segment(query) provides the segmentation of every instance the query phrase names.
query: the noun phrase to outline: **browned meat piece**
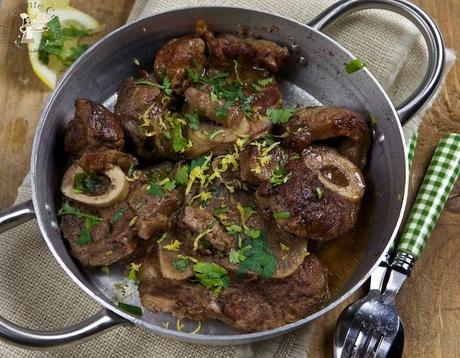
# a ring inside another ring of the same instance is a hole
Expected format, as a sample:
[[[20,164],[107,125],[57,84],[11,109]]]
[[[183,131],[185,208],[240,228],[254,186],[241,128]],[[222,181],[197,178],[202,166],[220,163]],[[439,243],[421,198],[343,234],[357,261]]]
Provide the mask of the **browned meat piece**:
[[[205,209],[198,207],[190,207],[185,207],[182,215],[180,215],[180,220],[179,224],[184,228],[189,230],[196,235],[208,232],[207,234],[203,236],[203,239],[208,241],[217,251],[227,251],[236,246],[236,240],[225,232],[220,223],[216,220],[212,214]]]
[[[132,155],[115,150],[99,150],[97,151],[84,153],[82,157],[77,160],[77,164],[86,172],[98,172],[110,169],[115,165],[120,167],[126,172],[132,167],[136,166],[138,163],[137,159],[132,156]]]
[[[225,128],[221,126],[202,121],[197,130],[192,129],[188,126],[186,134],[192,144],[190,148],[186,150],[185,155],[188,158],[194,158],[211,152],[216,155],[225,154],[232,150],[237,139],[247,136],[250,130],[250,125],[247,119],[244,116],[239,125],[229,128]]]
[[[206,47],[204,42],[201,38],[195,37],[182,37],[184,38],[174,39],[170,41],[159,50],[156,56],[154,66],[155,74],[159,82],[162,82],[164,77],[167,75],[171,83],[171,87],[179,93],[186,89],[190,84],[187,75],[187,68],[192,69],[199,73],[203,71],[205,60],[205,51]]]
[[[238,284],[233,287],[224,290],[222,294],[222,320],[234,327],[246,331],[261,331],[275,328],[295,321],[305,317],[314,312],[327,302],[329,295],[326,269],[314,255],[309,255],[299,269],[290,276],[282,280],[262,281]]]
[[[187,104],[187,112],[195,113],[225,127],[236,127],[244,118],[244,114],[236,102],[221,114],[220,114],[219,109],[224,108],[226,100],[220,99],[213,102],[211,98],[211,90],[210,86],[204,86],[204,88],[200,89],[196,87],[189,87],[184,93]]]
[[[259,90],[252,93],[253,97],[252,104],[254,111],[262,114],[266,114],[268,108],[281,108],[283,103],[282,93],[275,79],[273,81]]]
[[[259,202],[267,206],[272,210],[279,225],[287,231],[300,237],[306,237],[318,240],[329,240],[337,237],[349,231],[356,224],[361,199],[364,193],[364,181],[358,168],[331,148],[323,147],[311,147],[302,154],[301,160],[291,160],[285,167],[285,172],[291,175],[290,179],[284,184],[273,186],[268,183],[263,183],[256,192]]]
[[[99,149],[109,149],[122,150],[124,145],[124,136],[123,131],[115,115],[102,105],[86,99],[78,99],[75,103],[76,110],[74,119],[70,121],[65,132],[64,143],[64,148],[66,152],[71,154],[75,157],[81,156],[84,152]]]
[[[247,146],[240,155],[240,175],[242,180],[250,185],[257,186],[264,182],[270,182],[273,173],[278,167],[282,166],[283,153],[283,149],[278,146],[271,147],[271,146],[260,143],[252,143]]]
[[[175,189],[171,191],[164,190],[161,195],[157,195],[151,194],[147,191],[148,185],[141,180],[137,180],[132,186],[132,190],[128,198],[128,203],[135,212],[137,217],[135,227],[139,237],[147,240],[161,234],[170,228],[170,218],[175,211],[182,205],[183,195],[179,190]]]
[[[286,125],[286,135],[285,144],[299,152],[311,144],[316,141],[339,137],[345,137],[340,144],[338,148],[339,151],[361,169],[365,167],[367,153],[370,145],[370,133],[369,128],[365,119],[362,115],[344,108],[326,107],[309,107],[298,110]]]
[[[252,113],[250,117],[246,117],[240,106],[238,99],[226,108],[227,100],[221,99],[212,102],[211,95],[211,90],[208,85],[202,88],[190,87],[185,91],[185,95],[187,103],[186,112],[195,113],[209,120],[210,121],[201,121],[198,129],[194,130],[188,128],[187,132],[187,136],[194,145],[185,153],[187,157],[192,158],[212,151],[215,154],[223,154],[231,150],[235,141],[239,138],[249,136],[252,140],[268,133],[272,126],[271,121],[264,115],[267,107],[257,106],[257,112]],[[262,92],[254,96],[260,95],[263,100],[264,97]],[[266,98],[265,105],[269,103],[270,99]],[[272,98],[273,101],[278,101],[279,99]],[[274,104],[273,107],[278,106]]]
[[[72,206],[85,213],[93,215],[102,219],[101,221],[89,229],[90,235],[89,243],[86,242],[82,233],[86,226],[84,218],[79,218],[73,215],[63,215],[61,221],[60,227],[64,237],[69,242],[71,254],[83,265],[95,267],[105,265],[109,265],[129,256],[134,252],[137,246],[137,240],[133,228],[128,225],[134,216],[134,212],[125,201],[108,208],[102,209],[95,211],[90,211],[82,205],[72,202]]]
[[[142,304],[146,308],[155,312],[171,312],[179,317],[184,317],[197,320],[216,319],[220,313],[220,309],[212,292],[206,289],[202,285],[185,281],[170,280],[162,277],[160,271],[155,253],[144,258],[139,275],[140,282],[139,291]]]
[[[170,102],[170,97],[164,95],[158,87],[142,84],[137,84],[135,78],[129,77],[123,82],[118,91],[118,95],[117,102],[115,106],[115,114],[117,115],[126,134],[134,148],[135,154],[147,159],[154,159],[158,158],[159,154],[155,144],[154,129],[153,125],[159,121],[164,116],[166,109]],[[141,80],[156,83],[146,73],[142,73]]]
[[[272,41],[253,39],[255,38],[244,38],[229,34],[224,33],[220,34],[216,37],[213,33],[209,31],[207,24],[201,19],[197,24],[197,30],[199,34],[205,37],[211,54],[211,61],[217,65],[224,66],[228,66],[232,64],[232,60],[237,59],[240,63],[248,62],[257,66],[261,66],[266,68],[273,72],[277,72],[287,61],[290,53],[286,47],[282,47]]]
[[[158,312],[171,312],[178,316],[198,320],[219,319],[236,328],[246,331],[260,331],[275,328],[305,317],[312,313],[326,303],[329,296],[326,269],[314,255],[307,256],[303,264],[290,276],[281,280],[241,282],[223,290],[219,297],[215,297],[211,291],[206,289],[198,283],[165,279],[161,276],[156,257],[152,255],[144,259],[139,276],[141,282],[139,288],[142,303],[147,309]]]

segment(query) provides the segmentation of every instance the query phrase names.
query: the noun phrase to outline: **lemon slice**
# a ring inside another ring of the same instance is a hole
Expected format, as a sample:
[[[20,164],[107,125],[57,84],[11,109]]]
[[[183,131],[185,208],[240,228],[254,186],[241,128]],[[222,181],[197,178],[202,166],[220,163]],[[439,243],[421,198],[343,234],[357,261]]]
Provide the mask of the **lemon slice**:
[[[71,24],[79,28],[87,30],[91,33],[95,33],[101,30],[102,26],[98,21],[89,15],[81,11],[67,5],[68,1],[60,0],[42,1],[40,9],[28,7],[28,15],[33,19],[40,17],[47,17],[49,21],[51,16],[57,16],[63,28]],[[46,84],[50,89],[54,89],[59,76],[62,71],[56,63],[50,59],[49,63],[45,64],[40,61],[38,55],[38,49],[42,36],[42,32],[33,32],[33,43],[28,43],[29,57],[33,70],[40,80]],[[50,9],[47,13],[45,9]]]

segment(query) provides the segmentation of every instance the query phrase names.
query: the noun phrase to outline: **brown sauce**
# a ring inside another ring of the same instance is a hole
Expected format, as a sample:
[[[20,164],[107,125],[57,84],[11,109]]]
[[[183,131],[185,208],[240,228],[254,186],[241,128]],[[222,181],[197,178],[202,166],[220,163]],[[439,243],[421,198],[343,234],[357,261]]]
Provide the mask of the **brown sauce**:
[[[354,273],[362,256],[366,249],[370,234],[370,228],[373,220],[375,204],[374,201],[374,189],[368,175],[366,179],[367,186],[366,193],[363,199],[357,222],[354,228],[349,232],[341,237],[326,243],[322,247],[317,250],[311,249],[319,258],[322,263],[328,268],[329,274],[329,285],[331,297],[337,295]]]

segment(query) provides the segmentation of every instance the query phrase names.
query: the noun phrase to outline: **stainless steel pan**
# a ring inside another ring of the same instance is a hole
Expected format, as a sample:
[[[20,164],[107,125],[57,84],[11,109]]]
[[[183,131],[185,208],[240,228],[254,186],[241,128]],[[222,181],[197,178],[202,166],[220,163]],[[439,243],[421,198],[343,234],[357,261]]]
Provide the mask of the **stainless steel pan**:
[[[16,344],[32,347],[50,347],[83,340],[112,327],[123,324],[134,324],[158,334],[190,342],[210,344],[238,344],[259,341],[285,333],[314,320],[342,302],[364,283],[376,266],[398,230],[405,205],[408,183],[408,172],[401,126],[427,102],[439,85],[444,67],[444,47],[442,38],[435,24],[423,11],[407,1],[399,0],[344,0],[328,9],[307,25],[274,15],[247,9],[216,7],[201,7],[176,10],[145,18],[120,28],[96,43],[79,59],[63,77],[44,109],[36,132],[31,156],[32,200],[3,211],[0,215],[0,233],[35,217],[45,240],[56,259],[71,278],[103,307],[99,313],[75,326],[58,331],[42,332],[20,327],[0,317],[0,337]],[[70,255],[61,236],[56,215],[56,198],[66,159],[62,153],[62,136],[66,123],[73,117],[73,104],[76,98],[83,97],[111,105],[117,88],[126,77],[134,72],[133,58],[138,58],[142,64],[151,64],[155,52],[169,39],[194,32],[195,21],[204,18],[215,32],[233,32],[241,25],[248,26],[253,33],[291,48],[291,62],[282,74],[282,86],[288,103],[321,103],[326,105],[343,106],[362,112],[372,113],[379,119],[369,160],[370,179],[381,194],[375,199],[375,219],[370,228],[370,238],[363,256],[351,277],[325,307],[310,316],[288,325],[268,331],[246,334],[237,332],[218,322],[205,322],[199,334],[191,334],[164,328],[161,322],[173,319],[170,315],[147,312],[140,318],[122,312],[113,303],[107,288],[121,278],[121,271],[116,271],[109,277],[81,269]],[[428,71],[420,87],[400,108],[395,109],[388,97],[372,75],[366,69],[349,76],[344,70],[344,64],[354,58],[352,54],[320,31],[330,23],[351,12],[368,8],[380,8],[400,13],[412,21],[421,31],[428,45],[429,55]]]

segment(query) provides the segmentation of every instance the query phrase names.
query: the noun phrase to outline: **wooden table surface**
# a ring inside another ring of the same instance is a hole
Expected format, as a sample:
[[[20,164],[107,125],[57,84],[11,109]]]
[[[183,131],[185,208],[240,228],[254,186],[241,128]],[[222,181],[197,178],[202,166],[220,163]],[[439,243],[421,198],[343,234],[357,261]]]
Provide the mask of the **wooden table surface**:
[[[405,325],[405,357],[460,357],[460,287],[458,277],[460,270],[460,184],[458,183],[439,221],[422,257],[417,263],[411,277],[404,286],[397,299],[398,307]],[[16,195],[16,190],[29,168],[30,148],[40,111],[50,92],[33,74],[25,51],[11,44],[18,34],[19,20],[18,14],[25,9],[25,1],[15,0],[5,0],[2,5],[0,16],[1,33],[0,62],[0,209],[11,205]],[[437,141],[447,132],[460,132],[460,66],[458,61],[450,72],[444,87],[421,127],[411,180],[412,194],[419,185]],[[416,0],[438,23],[444,35],[447,46],[460,52],[460,4],[458,0]],[[101,36],[124,23],[134,1],[110,0],[90,1],[71,1],[78,8],[96,17],[106,25]],[[331,353],[333,328],[339,314],[347,302],[319,319],[309,351],[309,357],[330,357]]]

